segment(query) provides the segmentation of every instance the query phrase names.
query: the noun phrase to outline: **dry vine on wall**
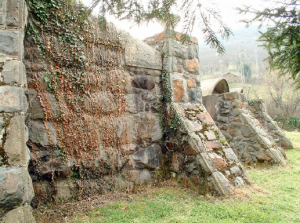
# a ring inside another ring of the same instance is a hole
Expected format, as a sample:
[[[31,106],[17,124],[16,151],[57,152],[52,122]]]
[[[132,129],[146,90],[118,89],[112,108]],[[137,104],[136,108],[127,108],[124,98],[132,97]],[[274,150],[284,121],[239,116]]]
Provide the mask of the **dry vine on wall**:
[[[28,34],[39,49],[40,55],[29,55],[31,61],[32,71],[38,98],[43,109],[45,117],[43,122],[48,134],[51,146],[55,149],[59,149],[64,156],[76,157],[76,159],[95,159],[98,150],[102,148],[110,155],[112,148],[117,148],[118,155],[122,155],[122,145],[128,145],[129,141],[127,131],[127,125],[125,121],[125,73],[122,67],[122,48],[119,41],[118,33],[112,26],[104,33],[97,26],[97,22],[94,18],[84,19],[86,7],[76,4],[68,4],[68,1],[60,0],[28,0],[30,14],[29,19]],[[41,57],[46,64],[46,72],[35,72],[35,66],[40,62]],[[49,124],[54,125],[56,138],[54,141]]]

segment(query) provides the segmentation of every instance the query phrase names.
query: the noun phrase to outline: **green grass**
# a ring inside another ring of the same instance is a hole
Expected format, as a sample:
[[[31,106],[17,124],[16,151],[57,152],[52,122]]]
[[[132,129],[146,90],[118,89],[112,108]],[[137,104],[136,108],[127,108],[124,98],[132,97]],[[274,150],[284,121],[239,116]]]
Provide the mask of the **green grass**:
[[[71,222],[130,222],[142,223],[155,222],[228,222],[260,222],[264,223],[271,222],[300,222],[300,133],[287,133],[293,142],[296,149],[287,151],[287,155],[290,161],[286,167],[275,166],[256,169],[248,169],[248,173],[255,184],[251,187],[245,187],[239,190],[237,195],[226,199],[201,196],[191,191],[176,187],[154,188],[147,192],[141,195],[133,195],[131,201],[126,201],[118,202],[113,205],[107,205],[86,213],[73,216]]]

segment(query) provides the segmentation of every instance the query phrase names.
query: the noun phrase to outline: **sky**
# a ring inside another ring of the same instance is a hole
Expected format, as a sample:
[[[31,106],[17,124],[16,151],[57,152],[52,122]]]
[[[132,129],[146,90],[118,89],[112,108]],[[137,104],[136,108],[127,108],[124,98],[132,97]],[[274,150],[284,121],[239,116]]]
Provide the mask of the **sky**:
[[[232,30],[242,28],[246,25],[238,21],[244,18],[236,12],[234,8],[238,7],[242,7],[244,5],[251,5],[255,8],[261,8],[265,1],[263,0],[250,0],[252,1],[246,0],[215,0],[215,1],[221,13],[224,23],[229,26]],[[163,31],[163,27],[159,24],[154,22],[147,25],[140,25],[142,26],[133,25],[129,22],[125,20],[123,21],[119,21],[112,17],[113,16],[108,16],[108,20],[114,23],[117,27],[126,31],[130,33],[134,37],[141,40],[154,35]],[[196,28],[192,35],[196,37],[201,41],[202,37],[201,31]],[[84,4],[88,6],[91,4],[92,0],[81,0]],[[98,12],[96,9],[94,13]],[[206,1],[212,1],[208,0]]]

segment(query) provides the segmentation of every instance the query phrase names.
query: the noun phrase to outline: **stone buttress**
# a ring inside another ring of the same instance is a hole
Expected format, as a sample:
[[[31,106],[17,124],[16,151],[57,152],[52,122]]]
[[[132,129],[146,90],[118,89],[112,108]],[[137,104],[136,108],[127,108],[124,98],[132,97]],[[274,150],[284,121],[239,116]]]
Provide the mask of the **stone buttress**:
[[[275,125],[267,114],[258,109],[254,109],[254,106],[248,106],[252,103],[247,101],[244,95],[237,92],[230,92],[230,93],[210,95],[203,97],[204,104],[215,121],[218,127],[226,138],[230,145],[234,150],[241,162],[248,164],[255,163],[277,163],[285,165],[286,156],[283,148],[280,147],[281,143],[291,146],[289,141],[282,131]],[[277,144],[275,141],[274,133],[270,135],[270,128],[275,129],[279,135]],[[263,117],[259,116],[263,114]]]
[[[291,142],[284,132],[274,121],[267,112],[266,107],[263,100],[259,99],[257,100],[249,100],[248,103],[249,109],[252,113],[253,115],[261,124],[268,132],[273,138],[279,147],[281,147],[285,149],[292,149],[293,147],[292,143]]]
[[[162,52],[163,56],[163,72],[162,77],[164,97],[166,105],[166,116],[165,120],[166,124],[165,133],[166,137],[165,142],[170,158],[170,172],[172,176],[180,181],[186,186],[204,193],[208,191],[215,192],[220,195],[226,195],[232,193],[235,186],[240,186],[248,184],[249,180],[243,167],[224,137],[203,105],[199,77],[198,47],[196,38],[191,38],[189,42],[183,45],[178,41],[180,34],[176,34],[177,40],[166,37],[166,33],[162,33],[153,37],[147,38],[146,42]]]

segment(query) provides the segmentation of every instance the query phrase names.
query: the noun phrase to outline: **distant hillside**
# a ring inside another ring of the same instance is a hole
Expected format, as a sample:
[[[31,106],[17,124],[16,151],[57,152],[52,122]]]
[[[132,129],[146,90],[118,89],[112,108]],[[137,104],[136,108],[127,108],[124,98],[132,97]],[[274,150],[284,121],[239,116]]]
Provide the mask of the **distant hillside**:
[[[260,43],[256,41],[260,35],[259,33],[258,26],[252,26],[248,28],[244,28],[233,30],[234,36],[231,36],[228,41],[223,41],[226,51],[226,56],[219,57],[216,50],[210,48],[203,43],[199,43],[200,61],[200,70],[204,80],[207,75],[215,77],[223,75],[229,72],[240,75],[241,71],[241,64],[245,63],[250,65],[254,77],[262,75],[265,71],[267,66],[266,62],[263,62],[263,59],[267,57],[267,52],[261,47],[259,47]],[[263,31],[267,28],[263,28],[259,31]]]

